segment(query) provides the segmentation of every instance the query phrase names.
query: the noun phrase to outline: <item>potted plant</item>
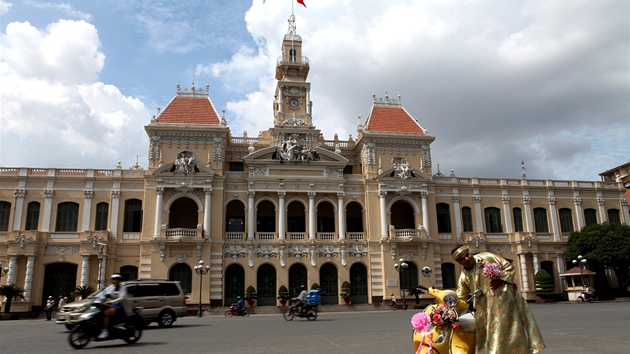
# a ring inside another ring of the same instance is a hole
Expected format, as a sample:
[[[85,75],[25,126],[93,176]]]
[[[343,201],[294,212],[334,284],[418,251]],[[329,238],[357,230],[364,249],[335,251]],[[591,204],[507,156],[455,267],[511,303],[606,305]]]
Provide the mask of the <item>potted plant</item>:
[[[246,290],[245,296],[245,300],[246,300],[249,307],[253,306],[254,302],[255,298],[256,300],[257,295],[256,291],[254,287],[250,285]]]
[[[284,306],[285,306],[289,298],[290,298],[288,289],[283,285],[282,285],[279,287],[277,299],[280,300],[281,305]]]
[[[76,297],[80,297],[80,299],[84,299],[91,294],[95,292],[94,288],[88,285],[83,285],[85,286],[79,286],[75,288],[71,294],[72,295]]]
[[[11,284],[0,286],[0,296],[5,296],[6,298],[4,310],[4,314],[9,314],[10,312],[12,301],[19,298],[24,300],[24,294],[25,290],[21,288],[14,283]]]
[[[348,281],[344,281],[342,284],[341,289],[341,294],[340,294],[343,299],[345,303],[345,304],[349,304],[351,300],[351,286],[349,282]]]

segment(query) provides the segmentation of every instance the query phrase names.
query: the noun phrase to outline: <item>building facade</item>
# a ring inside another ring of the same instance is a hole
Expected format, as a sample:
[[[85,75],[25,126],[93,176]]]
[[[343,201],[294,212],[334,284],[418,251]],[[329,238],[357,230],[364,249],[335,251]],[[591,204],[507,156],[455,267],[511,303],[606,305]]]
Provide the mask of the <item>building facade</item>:
[[[341,304],[340,290],[343,280],[351,283],[353,303],[381,303],[387,295],[418,285],[422,266],[432,267],[439,287],[454,288],[459,271],[449,251],[458,243],[468,243],[474,252],[493,251],[515,262],[519,287],[527,299],[534,299],[534,273],[543,268],[555,276],[558,293],[561,289],[559,274],[565,271],[564,251],[570,233],[587,225],[606,221],[628,224],[630,217],[622,183],[614,181],[565,181],[493,178],[466,178],[432,172],[431,143],[435,140],[401,105],[400,97],[374,98],[367,120],[359,120],[357,138],[326,140],[313,122],[308,76],[310,64],[302,52],[302,39],[296,32],[292,15],[276,68],[276,92],[273,103],[273,126],[256,137],[233,137],[224,117],[219,115],[205,89],[177,87],[176,97],[144,127],[149,139],[147,167],[104,169],[0,168],[0,260],[10,268],[1,283],[15,283],[26,290],[25,301],[13,303],[14,311],[27,311],[42,305],[48,295],[69,294],[77,285],[102,286],[112,273],[120,273],[127,279],[157,278],[179,280],[194,302],[218,306],[231,303],[251,285],[258,291],[257,306],[277,306],[277,289],[284,284],[294,296],[301,285],[320,285],[324,304]],[[193,270],[201,259],[211,268],[203,278]],[[408,268],[394,267],[403,258]]]

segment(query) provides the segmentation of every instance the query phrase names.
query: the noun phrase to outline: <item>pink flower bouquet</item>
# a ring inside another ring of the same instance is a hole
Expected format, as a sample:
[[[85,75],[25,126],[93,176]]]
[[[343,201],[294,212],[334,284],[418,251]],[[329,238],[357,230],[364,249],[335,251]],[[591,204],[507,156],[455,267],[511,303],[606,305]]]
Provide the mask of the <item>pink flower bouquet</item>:
[[[482,272],[483,276],[491,280],[497,279],[501,279],[505,274],[500,264],[496,263],[488,263],[483,265],[483,270]],[[491,291],[492,296],[495,296],[495,292],[492,288]]]

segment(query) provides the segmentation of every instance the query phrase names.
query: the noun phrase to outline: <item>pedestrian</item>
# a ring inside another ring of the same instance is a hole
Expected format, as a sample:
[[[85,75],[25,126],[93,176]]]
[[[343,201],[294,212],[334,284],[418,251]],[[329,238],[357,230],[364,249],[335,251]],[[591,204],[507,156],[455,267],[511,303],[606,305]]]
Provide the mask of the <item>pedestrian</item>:
[[[60,310],[67,302],[67,297],[63,297],[62,295],[59,296],[58,305],[58,310]]]
[[[514,281],[516,271],[511,262],[500,256],[489,252],[485,252],[473,255],[469,251],[468,246],[460,244],[452,250],[452,256],[454,260],[464,267],[458,281],[456,294],[459,298],[464,300],[477,290],[481,290],[483,295],[475,298],[476,348],[476,353],[537,353],[546,347],[540,331],[527,303],[518,289]],[[499,270],[492,274],[491,269]]]
[[[51,321],[52,319],[52,312],[55,305],[55,302],[52,295],[50,295],[47,300],[45,309],[47,321]]]
[[[395,293],[391,293],[390,295],[391,301],[391,305],[393,309],[393,311],[396,311],[397,309],[396,298],[394,294]]]

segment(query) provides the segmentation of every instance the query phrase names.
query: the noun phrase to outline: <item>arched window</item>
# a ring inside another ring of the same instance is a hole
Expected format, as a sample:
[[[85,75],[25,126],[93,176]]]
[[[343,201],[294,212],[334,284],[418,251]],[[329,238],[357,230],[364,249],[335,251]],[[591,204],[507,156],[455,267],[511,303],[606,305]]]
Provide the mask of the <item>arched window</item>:
[[[122,277],[124,282],[125,281],[132,280],[137,280],[138,278],[138,267],[131,265],[121,266],[119,273]]]
[[[441,267],[442,269],[442,274],[443,288],[448,289],[453,289],[457,287],[456,277],[455,272],[455,267],[453,263],[442,263]]]
[[[438,203],[436,206],[436,210],[438,226],[438,233],[451,233],[450,210],[448,204],[444,203]]]
[[[399,273],[399,278],[401,286],[401,290],[404,289],[413,289],[417,288],[418,284],[418,269],[415,263],[408,261],[404,261],[408,264],[408,268],[400,268]]]
[[[8,231],[9,225],[11,207],[11,203],[9,202],[4,201],[0,201],[0,231]]]
[[[463,231],[466,232],[472,232],[473,230],[473,222],[471,208],[466,206],[467,207],[462,207],[462,221]]]
[[[559,208],[559,213],[561,232],[564,233],[570,233],[574,231],[572,215],[572,213],[571,209],[567,208],[561,208],[560,210]]]
[[[171,269],[169,273],[169,280],[175,281],[179,281],[182,288],[186,294],[190,294],[192,287],[192,272],[191,267],[184,263],[179,263],[174,265]]]
[[[597,213],[595,209],[587,208],[589,209],[584,209],[585,225],[585,226],[589,226],[598,223],[597,218]]]
[[[94,231],[102,231],[107,230],[108,222],[108,216],[109,206],[107,202],[101,202],[96,205],[95,226]]]
[[[130,199],[125,201],[125,206],[123,228],[123,232],[142,232],[142,201],[138,199]]]
[[[502,233],[503,231],[502,229],[500,209],[493,207],[489,207],[484,210],[485,214],[486,226],[486,233]]]
[[[523,224],[522,211],[520,208],[516,207],[517,208],[513,208],[513,213],[514,231],[517,232],[522,232],[524,231]]]
[[[79,204],[72,202],[63,202],[58,205],[57,209],[57,213],[55,229],[56,232],[76,232],[78,229],[78,224]]]
[[[534,210],[535,232],[540,233],[547,233],[549,232],[547,215],[546,209],[542,208],[535,208]]]

